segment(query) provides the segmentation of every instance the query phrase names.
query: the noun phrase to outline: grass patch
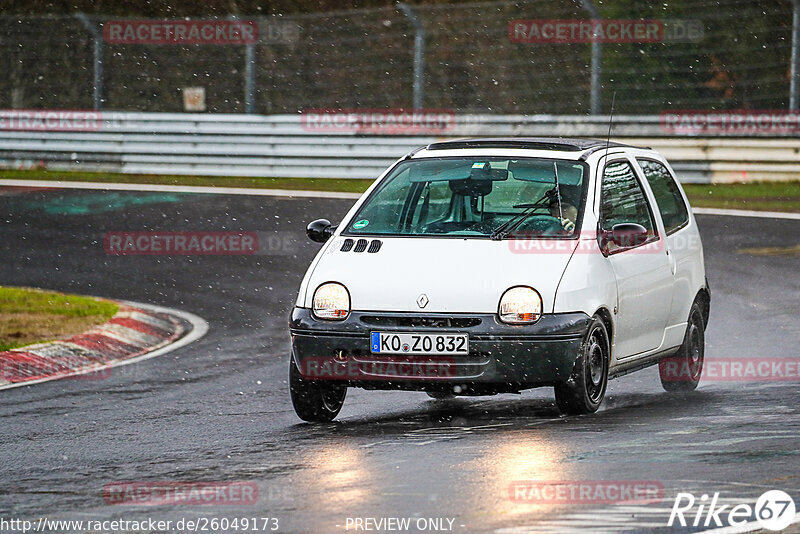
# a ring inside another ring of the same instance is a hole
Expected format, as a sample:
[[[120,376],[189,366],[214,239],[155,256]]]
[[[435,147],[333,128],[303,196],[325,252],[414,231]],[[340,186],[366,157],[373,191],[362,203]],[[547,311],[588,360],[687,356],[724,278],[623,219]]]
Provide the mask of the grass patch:
[[[793,212],[800,212],[800,181],[733,183],[727,184],[682,184],[693,207],[704,207],[766,211]]]
[[[59,171],[39,169],[27,170],[18,170],[0,169],[0,179],[33,180],[47,180],[102,183],[109,182],[147,184],[177,185],[250,188],[348,192],[362,193],[374,180],[369,179],[307,178],[228,177],[181,175],[114,174],[110,173],[66,171]]]
[[[118,311],[118,306],[114,303],[93,298],[35,289],[0,287],[0,351],[20,347],[31,344],[59,339],[80,333],[96,325],[106,322]]]

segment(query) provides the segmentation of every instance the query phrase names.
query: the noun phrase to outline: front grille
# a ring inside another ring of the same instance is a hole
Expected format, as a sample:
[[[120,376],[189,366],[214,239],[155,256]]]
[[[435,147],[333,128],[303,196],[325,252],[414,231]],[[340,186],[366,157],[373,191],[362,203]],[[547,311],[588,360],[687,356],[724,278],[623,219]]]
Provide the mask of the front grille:
[[[368,243],[369,242],[365,239],[359,239],[356,243],[355,248],[352,250],[357,253],[363,252],[367,247]]]
[[[470,328],[481,324],[482,319],[475,317],[430,316],[407,316],[365,315],[361,317],[361,322],[373,326],[412,327],[453,328]]]

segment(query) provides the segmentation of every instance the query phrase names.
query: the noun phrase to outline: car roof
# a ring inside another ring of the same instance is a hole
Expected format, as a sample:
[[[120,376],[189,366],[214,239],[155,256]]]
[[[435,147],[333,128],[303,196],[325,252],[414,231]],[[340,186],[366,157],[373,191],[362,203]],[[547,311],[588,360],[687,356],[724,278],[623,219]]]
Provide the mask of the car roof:
[[[596,139],[557,137],[496,137],[494,138],[471,138],[437,141],[421,147],[411,153],[412,157],[423,151],[419,156],[432,157],[438,156],[440,151],[448,151],[447,155],[453,155],[453,151],[469,150],[474,151],[481,151],[481,155],[488,155],[486,150],[528,150],[540,152],[560,152],[560,156],[572,159],[584,159],[594,152],[606,148],[623,148],[642,149],[634,146],[616,142]]]
[[[469,138],[435,142],[428,145],[426,150],[438,150],[466,148],[518,148],[539,150],[582,151],[592,148],[609,146],[614,147],[626,147],[637,148],[625,144],[594,139],[555,137],[515,137],[511,138]]]

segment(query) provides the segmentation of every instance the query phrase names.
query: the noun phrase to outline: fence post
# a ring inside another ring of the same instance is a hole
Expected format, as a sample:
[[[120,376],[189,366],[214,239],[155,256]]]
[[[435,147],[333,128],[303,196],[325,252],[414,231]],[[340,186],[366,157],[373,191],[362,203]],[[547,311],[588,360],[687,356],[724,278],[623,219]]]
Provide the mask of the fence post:
[[[597,39],[593,33],[593,39],[591,45],[591,73],[590,114],[597,115],[601,113],[601,86],[602,64],[602,45]],[[600,20],[601,16],[598,10],[591,0],[581,0],[582,7],[587,11],[593,20]]]
[[[797,111],[800,107],[800,26],[800,0],[793,0],[792,46],[790,76],[790,111]]]
[[[414,51],[413,95],[413,105],[415,109],[422,109],[424,102],[424,74],[425,52],[425,40],[426,34],[424,28],[412,7],[407,4],[400,2],[397,7],[411,23],[415,30]]]
[[[254,94],[255,90],[255,44],[244,44],[245,49],[244,58],[243,80],[244,90],[244,103],[245,113],[250,114],[254,114],[255,102]],[[229,15],[227,19],[236,22],[240,20],[238,15]]]
[[[76,13],[76,17],[92,35],[93,43],[93,110],[101,110],[103,107],[103,38],[102,34],[84,13]]]
[[[244,74],[245,78],[244,83],[245,113],[250,114],[255,113],[255,44],[245,44],[245,70]]]

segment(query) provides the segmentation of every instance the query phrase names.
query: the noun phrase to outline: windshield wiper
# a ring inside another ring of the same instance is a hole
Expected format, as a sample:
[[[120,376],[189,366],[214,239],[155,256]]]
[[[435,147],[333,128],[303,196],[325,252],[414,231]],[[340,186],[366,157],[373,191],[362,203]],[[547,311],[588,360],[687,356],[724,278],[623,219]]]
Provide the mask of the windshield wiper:
[[[494,230],[490,235],[490,239],[495,240],[501,240],[507,237],[510,233],[536,211],[535,210],[540,205],[525,204],[514,206],[515,207],[520,207],[525,206],[526,208],[523,212],[513,217],[508,221],[504,223]]]
[[[508,236],[521,224],[539,208],[545,207],[544,202],[550,198],[549,192],[535,203],[518,204],[513,206],[515,208],[525,208],[524,211],[516,215],[495,229],[490,235],[490,239],[495,240],[501,240]]]

